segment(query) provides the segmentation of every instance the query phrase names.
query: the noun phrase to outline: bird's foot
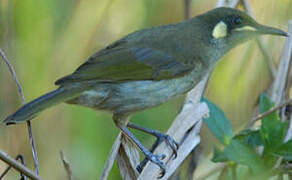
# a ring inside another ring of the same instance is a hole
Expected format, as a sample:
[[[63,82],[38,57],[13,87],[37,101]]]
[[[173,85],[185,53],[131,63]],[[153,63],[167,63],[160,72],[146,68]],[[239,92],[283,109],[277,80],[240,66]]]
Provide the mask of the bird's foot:
[[[159,178],[163,177],[166,172],[166,167],[162,161],[167,156],[163,154],[161,155],[154,155],[153,153],[154,151],[158,146],[161,142],[166,141],[167,145],[172,149],[175,159],[177,156],[177,151],[179,147],[178,143],[171,137],[162,133],[158,131],[143,127],[132,123],[128,123],[127,126],[125,126],[119,123],[115,123],[122,131],[125,135],[133,141],[142,152],[145,156],[145,159],[137,166],[137,170],[141,173],[146,164],[149,160],[160,167],[161,171]],[[132,133],[128,128],[130,128],[138,130],[154,136],[157,138],[155,142],[152,146],[150,150],[149,150],[142,144],[140,142]]]
[[[174,160],[177,156],[177,151],[179,147],[179,144],[170,136],[166,134],[161,133],[160,131],[154,130],[140,126],[136,124],[132,123],[128,123],[127,126],[127,127],[135,129],[146,133],[155,136],[157,138],[155,142],[151,148],[150,151],[153,152],[161,142],[165,141],[169,146],[172,150],[174,155]]]
[[[127,127],[118,123],[116,123],[116,124],[126,136],[127,137],[131,139],[142,152],[145,156],[147,160],[146,162],[150,160],[153,163],[159,166],[161,170],[161,172],[159,176],[159,178],[163,177],[166,172],[166,167],[162,161],[166,156],[167,155],[155,155],[153,154],[154,146],[156,147],[157,145],[154,144],[151,149],[150,151],[141,143]],[[139,171],[139,167],[137,169],[140,173],[145,165],[141,166],[140,167],[141,167]],[[156,144],[158,144],[158,141],[156,141]]]
[[[157,136],[158,145],[162,142],[165,141],[172,150],[174,155],[173,159],[175,159],[177,156],[177,151],[179,148],[179,144],[170,136],[166,134],[164,134],[158,131],[155,131],[155,134],[153,134],[156,138]]]
[[[153,163],[159,166],[161,171],[159,177],[157,178],[161,178],[165,175],[166,171],[166,167],[162,161],[160,160],[162,160],[167,156],[163,154],[161,155],[157,155],[150,153],[146,155],[144,156],[146,156],[144,160],[137,166],[137,170],[140,174],[141,173],[144,167],[149,160]],[[145,163],[142,162],[146,161],[145,162]]]
[[[179,147],[178,143],[170,136],[166,134],[160,133],[162,132],[151,130],[154,131],[150,134],[154,135],[157,139],[155,142],[152,146],[150,150],[151,153],[155,152],[154,151],[161,142],[165,141],[169,146],[172,149],[174,156],[173,160],[174,159],[177,157],[177,151]],[[164,169],[158,164],[160,163],[155,163],[155,160],[154,162],[152,157],[152,159],[146,156],[144,159],[137,167],[138,172],[140,172],[141,173],[144,168],[149,160],[154,163],[158,165],[161,169],[161,176],[159,177],[163,177],[165,173]],[[166,156],[164,154],[162,155],[152,155],[155,156],[160,157],[159,159],[163,160]]]

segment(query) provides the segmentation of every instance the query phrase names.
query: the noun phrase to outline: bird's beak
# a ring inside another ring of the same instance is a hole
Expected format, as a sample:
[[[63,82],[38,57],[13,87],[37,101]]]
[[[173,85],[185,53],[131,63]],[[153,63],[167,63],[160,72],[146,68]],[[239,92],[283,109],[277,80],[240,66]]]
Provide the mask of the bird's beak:
[[[287,37],[288,35],[289,34],[279,29],[267,26],[262,25],[258,25],[256,28],[256,32],[262,34],[267,34],[274,35],[285,36]]]

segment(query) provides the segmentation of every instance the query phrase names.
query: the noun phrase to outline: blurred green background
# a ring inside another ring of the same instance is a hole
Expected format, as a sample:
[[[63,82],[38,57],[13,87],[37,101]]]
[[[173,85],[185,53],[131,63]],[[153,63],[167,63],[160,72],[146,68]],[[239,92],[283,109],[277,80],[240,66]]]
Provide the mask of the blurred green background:
[[[92,54],[99,49],[127,34],[137,30],[152,26],[178,22],[184,20],[184,2],[180,0],[49,0],[0,0],[0,45],[14,66],[21,83],[27,102],[55,88],[54,81],[61,77],[70,73],[74,70]],[[73,176],[77,179],[97,179],[100,175],[108,154],[118,132],[111,119],[111,115],[104,112],[98,112],[82,107],[62,104],[46,111],[32,121],[33,128],[40,164],[40,176],[46,179],[65,179],[66,175],[58,152],[62,150],[69,161],[73,172]],[[256,43],[253,41],[240,46],[233,50],[218,63],[209,81],[206,96],[221,107],[232,121],[234,128],[239,129],[245,125],[252,115],[259,93],[267,88],[272,79],[267,64]],[[251,2],[256,18],[260,23],[277,27],[287,30],[288,19],[292,19],[292,0],[259,0]],[[12,156],[22,153],[29,167],[33,166],[26,124],[7,127],[0,124],[0,149]],[[132,117],[133,121],[145,126],[165,132],[168,128],[183,103],[183,97],[174,100],[162,106],[138,113]],[[16,110],[21,104],[14,81],[10,75],[6,66],[1,59],[0,68],[0,119]],[[284,42],[284,38],[266,36],[263,40],[274,62],[278,62]],[[193,0],[191,4],[192,17],[215,7],[217,0]],[[148,146],[154,141],[150,137],[140,134],[136,135]],[[110,179],[121,179],[116,165],[110,176]],[[18,178],[18,173],[14,172],[9,173],[6,179],[13,179]],[[203,140],[210,138],[210,134],[203,130]],[[6,164],[0,161],[0,173],[6,168]]]

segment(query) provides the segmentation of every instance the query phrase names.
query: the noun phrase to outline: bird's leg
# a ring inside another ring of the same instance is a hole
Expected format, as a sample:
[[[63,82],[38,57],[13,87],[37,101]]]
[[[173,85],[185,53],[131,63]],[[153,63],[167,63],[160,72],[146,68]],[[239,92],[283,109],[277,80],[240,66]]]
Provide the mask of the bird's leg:
[[[156,148],[161,142],[166,141],[166,142],[173,151],[174,155],[174,158],[178,157],[177,156],[177,151],[179,147],[178,143],[170,136],[159,131],[144,127],[141,126],[133,123],[128,122],[127,127],[141,131],[154,136],[158,139],[156,141],[153,145],[151,149],[156,149]]]
[[[116,121],[115,122],[116,126],[122,131],[124,135],[125,135],[138,147],[148,160],[149,160],[160,167],[161,171],[160,179],[162,177],[163,177],[166,171],[166,167],[165,166],[161,160],[165,158],[165,155],[155,155],[146,148],[134,135],[126,126]]]
[[[178,143],[170,136],[162,133],[160,131],[154,130],[140,126],[136,124],[130,123],[130,121],[127,125],[127,127],[132,128],[138,130],[139,130],[146,133],[154,136],[157,138],[155,142],[152,146],[150,150],[151,153],[153,153],[153,152],[161,142],[166,141],[166,142],[173,151],[174,155],[174,158],[178,157],[177,156],[177,151],[179,147]],[[137,170],[140,172],[142,172],[143,169],[147,162],[148,162],[148,158],[146,158],[138,165]]]

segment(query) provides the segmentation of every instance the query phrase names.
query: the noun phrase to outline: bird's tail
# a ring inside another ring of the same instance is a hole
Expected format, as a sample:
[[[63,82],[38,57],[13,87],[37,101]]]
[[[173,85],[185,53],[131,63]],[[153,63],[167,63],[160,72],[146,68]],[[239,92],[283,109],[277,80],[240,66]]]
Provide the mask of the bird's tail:
[[[7,125],[14,124],[30,120],[32,119],[39,114],[39,113],[48,108],[59,103],[70,100],[78,96],[79,96],[82,91],[82,88],[72,89],[59,88],[40,97],[24,105],[20,108],[14,113],[6,118],[3,122]]]

